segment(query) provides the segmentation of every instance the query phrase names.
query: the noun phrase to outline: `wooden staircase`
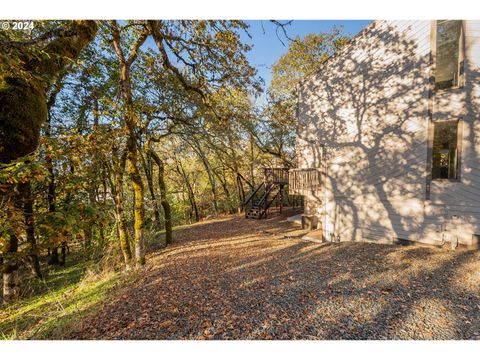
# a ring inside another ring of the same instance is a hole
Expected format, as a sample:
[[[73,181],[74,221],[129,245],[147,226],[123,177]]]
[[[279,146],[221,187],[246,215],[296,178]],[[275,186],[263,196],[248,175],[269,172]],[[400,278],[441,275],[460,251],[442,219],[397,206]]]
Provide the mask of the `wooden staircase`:
[[[265,217],[266,218],[267,211],[273,202],[279,195],[281,191],[281,185],[277,184],[267,184],[264,191],[258,199],[254,201],[252,206],[246,211],[246,218],[257,219],[261,219]]]
[[[280,213],[281,211],[281,205],[283,201],[283,189],[288,183],[288,169],[280,168],[264,168],[265,179],[264,182],[257,186],[247,198],[244,203],[245,209],[245,218],[258,219],[266,218],[268,210],[275,200],[280,196]]]

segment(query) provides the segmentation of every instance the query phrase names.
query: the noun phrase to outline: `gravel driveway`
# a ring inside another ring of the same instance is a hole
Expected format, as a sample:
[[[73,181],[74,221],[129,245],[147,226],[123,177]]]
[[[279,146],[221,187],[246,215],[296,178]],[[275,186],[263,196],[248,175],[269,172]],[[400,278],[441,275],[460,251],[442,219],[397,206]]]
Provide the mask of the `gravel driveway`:
[[[124,289],[110,302],[105,304],[96,315],[84,321],[65,337],[79,339],[480,339],[480,252],[461,250],[451,251],[431,247],[366,244],[358,243],[318,244],[300,240],[301,232],[286,221],[287,214],[261,221],[235,216],[196,225],[176,232],[177,244],[150,255],[148,268],[141,274],[139,281]]]

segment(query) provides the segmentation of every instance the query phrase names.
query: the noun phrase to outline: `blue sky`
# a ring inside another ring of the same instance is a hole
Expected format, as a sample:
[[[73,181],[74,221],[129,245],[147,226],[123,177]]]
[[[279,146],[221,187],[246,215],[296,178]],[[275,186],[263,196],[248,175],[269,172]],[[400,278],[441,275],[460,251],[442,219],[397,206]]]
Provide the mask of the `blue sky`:
[[[247,36],[242,37],[244,41],[254,45],[253,49],[248,55],[251,64],[258,69],[258,74],[264,79],[267,87],[271,80],[271,67],[281,55],[287,52],[288,48],[288,41],[280,30],[279,35],[282,41],[279,40],[276,34],[276,26],[268,20],[260,21],[261,20],[246,21],[250,26],[249,32],[252,37],[251,41]],[[334,26],[338,27],[343,26],[344,32],[352,36],[356,34],[369,24],[372,20],[294,20],[291,24],[285,28],[289,37],[294,38],[297,36],[303,37],[307,34],[327,31]]]

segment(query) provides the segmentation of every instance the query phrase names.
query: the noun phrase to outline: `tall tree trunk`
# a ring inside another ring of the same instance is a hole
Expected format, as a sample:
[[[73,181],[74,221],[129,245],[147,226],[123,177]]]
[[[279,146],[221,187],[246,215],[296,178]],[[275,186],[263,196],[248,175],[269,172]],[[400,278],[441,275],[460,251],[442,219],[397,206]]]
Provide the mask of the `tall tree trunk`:
[[[103,206],[106,202],[106,175],[104,167],[98,175],[99,162],[98,160],[101,155],[96,148],[92,154],[92,165],[88,176],[92,179],[87,188],[90,207],[94,207],[99,201],[99,189],[98,180],[100,179],[102,183],[104,191],[103,194]],[[104,243],[104,225],[103,221],[98,222],[90,218],[88,220],[84,229],[84,244],[86,248],[92,245],[94,229],[98,225],[100,239],[102,244]],[[92,88],[91,93],[93,104],[93,134],[98,135],[99,120],[100,114],[98,97],[96,88]]]
[[[250,174],[250,181],[253,185],[255,183],[254,174],[254,167],[255,163],[254,154],[254,144],[255,142],[252,134],[250,134],[249,142],[250,148],[250,162],[249,166]]]
[[[202,161],[202,162],[207,173],[208,178],[210,185],[212,196],[212,203],[215,217],[216,215],[217,217],[219,212],[218,207],[217,192],[216,188],[215,179],[214,179],[210,165],[206,157],[201,151],[201,150],[197,148],[196,151]]]
[[[19,270],[19,261],[17,253],[18,251],[18,238],[15,231],[12,227],[8,232],[8,236],[6,236],[2,251],[3,257],[3,263],[2,267],[3,277],[3,298],[4,302],[10,302],[16,300],[18,297],[20,292],[18,268]],[[10,206],[7,207],[7,211],[11,217],[12,212],[19,213],[23,212],[22,206],[23,202],[21,190],[21,185],[15,185],[10,189],[13,191],[6,193],[2,193],[4,199]]]
[[[176,161],[176,164],[177,170],[184,180],[185,183],[187,188],[187,191],[192,210],[195,216],[195,221],[198,222],[200,221],[200,218],[198,209],[195,198],[195,194],[193,190],[193,188],[183,167],[179,161]]]
[[[53,160],[47,150],[46,158],[45,156],[46,165],[49,174],[48,179],[48,191],[47,195],[48,213],[53,214],[56,210],[56,205],[55,207],[56,197],[55,176],[53,162]],[[61,87],[63,76],[61,75],[57,80],[54,85],[54,87],[48,99],[47,104],[47,122],[45,130],[45,136],[50,139],[51,133],[51,109],[55,103],[57,95],[61,89]],[[57,247],[54,247],[53,250],[48,246],[48,256],[49,254],[48,264],[59,264],[59,261]]]
[[[6,303],[11,302],[17,299],[20,292],[18,270],[18,261],[14,257],[18,249],[18,239],[14,233],[10,233],[9,237],[6,241],[3,251],[4,256],[2,269],[3,275],[3,301]]]
[[[138,167],[137,162],[137,152],[135,128],[136,128],[136,120],[134,114],[132,95],[132,89],[130,77],[130,70],[131,66],[138,56],[138,50],[148,37],[149,32],[145,29],[131,46],[129,55],[126,58],[121,45],[120,32],[116,20],[110,22],[114,47],[117,54],[119,64],[120,72],[119,84],[121,97],[123,101],[123,111],[126,133],[128,134],[127,153],[127,172],[130,176],[134,193],[134,219],[135,253],[137,267],[141,267],[145,262],[145,250],[143,233],[145,208],[144,203],[144,187]]]
[[[121,250],[124,258],[126,269],[129,270],[131,266],[132,258],[132,254],[129,243],[123,204],[124,203],[123,196],[123,170],[125,166],[126,158],[126,153],[125,151],[118,160],[117,156],[117,152],[115,147],[112,150],[114,162],[114,167],[113,171],[114,179],[112,186],[111,186],[115,204],[115,213],[117,232]]]
[[[242,181],[239,173],[238,172],[236,178],[237,188],[240,204],[239,211],[240,213],[243,209],[245,204],[244,205],[245,199],[245,193]]]
[[[94,222],[92,219],[88,218],[84,228],[83,230],[84,238],[84,244],[85,248],[89,248],[91,246],[93,238],[93,234]],[[88,192],[89,203],[92,207],[95,203],[95,189],[89,185]]]
[[[97,157],[98,153],[95,149],[92,155],[92,167],[90,167],[94,170],[89,172],[90,177],[92,178],[88,186],[87,190],[88,194],[89,204],[92,208],[95,205],[96,201],[95,195],[97,190]],[[89,218],[87,221],[83,230],[84,236],[84,243],[86,249],[91,246],[93,238],[93,229],[96,222]],[[93,106],[93,130],[94,134],[98,129],[99,117],[99,110],[98,101],[95,89],[92,90]]]
[[[138,268],[145,264],[145,249],[143,232],[144,224],[144,216],[145,212],[144,201],[144,188],[140,173],[137,164],[137,151],[135,139],[130,135],[127,156],[127,172],[130,176],[134,194],[134,225],[135,247],[135,260]]]
[[[28,252],[28,262],[32,272],[32,275],[37,278],[42,278],[35,235],[35,226],[33,210],[33,200],[31,190],[31,185],[30,180],[26,182],[21,184],[20,187],[20,191],[22,195],[24,219],[26,227],[26,234],[27,242],[29,247]]]
[[[102,173],[103,178],[102,181],[103,189],[102,193],[103,193],[102,199],[102,203],[105,208],[106,202],[107,184],[105,179],[106,175],[104,170]],[[102,222],[99,227],[99,231],[101,242],[101,244],[105,244],[105,239],[104,228],[105,224],[102,220]]]
[[[155,223],[157,228],[161,230],[160,211],[159,213],[158,203],[155,195],[155,191],[153,181],[153,170],[150,155],[146,161],[145,158],[140,152],[142,164],[147,181],[147,185],[149,190],[150,196],[152,200],[154,209],[153,208]]]
[[[164,218],[165,226],[166,242],[167,246],[173,242],[173,232],[172,225],[171,210],[170,205],[167,198],[167,191],[165,182],[164,177],[164,165],[162,161],[157,162],[159,170],[158,175],[158,181],[160,192],[161,202],[162,208],[163,206]]]
[[[217,177],[219,180],[225,194],[227,201],[229,205],[229,213],[233,214],[236,210],[232,203],[231,195],[229,190],[228,187],[227,180],[225,174],[225,169],[223,169],[222,174],[216,173],[214,173]]]
[[[164,216],[166,245],[171,244],[173,240],[172,237],[172,227],[171,210],[170,205],[167,198],[167,191],[164,176],[164,163],[154,151],[150,150],[150,154],[156,163],[158,167],[158,182],[159,186],[161,203],[163,210]]]
[[[66,257],[68,246],[67,241],[65,240],[61,243],[60,247],[60,251],[61,259],[59,256],[58,248],[55,248],[50,258],[48,263],[52,265],[56,264],[61,265],[65,267],[66,265]],[[72,198],[72,192],[68,190],[66,197],[65,203],[69,206]],[[74,163],[70,160],[70,172],[73,176],[75,172],[75,168]]]
[[[201,160],[207,173],[208,178],[210,185],[212,196],[212,203],[215,216],[217,216],[219,212],[218,205],[218,199],[216,185],[215,180],[212,169],[208,160],[206,156],[202,150],[201,146],[198,140],[194,139],[190,144],[193,149]]]

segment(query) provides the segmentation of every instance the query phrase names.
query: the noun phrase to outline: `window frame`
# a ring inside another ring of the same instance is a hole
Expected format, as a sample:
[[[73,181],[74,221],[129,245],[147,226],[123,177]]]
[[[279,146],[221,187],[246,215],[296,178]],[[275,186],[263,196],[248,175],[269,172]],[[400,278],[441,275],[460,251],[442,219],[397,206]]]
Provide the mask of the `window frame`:
[[[463,123],[462,119],[455,119],[451,120],[437,120],[431,122],[431,135],[429,145],[430,159],[431,157],[430,168],[430,177],[431,181],[440,182],[461,182],[461,157],[462,153]],[[456,161],[456,170],[457,178],[433,178],[433,168],[434,164],[433,159],[433,148],[435,132],[435,124],[445,123],[448,122],[456,122],[457,126],[456,143],[457,158]]]
[[[463,20],[457,20],[461,22],[460,29],[460,42],[458,60],[458,79],[457,84],[447,88],[438,89],[436,85],[437,51],[437,34],[438,20],[433,20],[431,28],[431,49],[432,65],[433,87],[433,92],[438,93],[447,92],[451,90],[462,88],[464,87],[466,82],[465,77],[466,77],[465,50],[465,25]],[[462,67],[464,73],[460,74]]]

